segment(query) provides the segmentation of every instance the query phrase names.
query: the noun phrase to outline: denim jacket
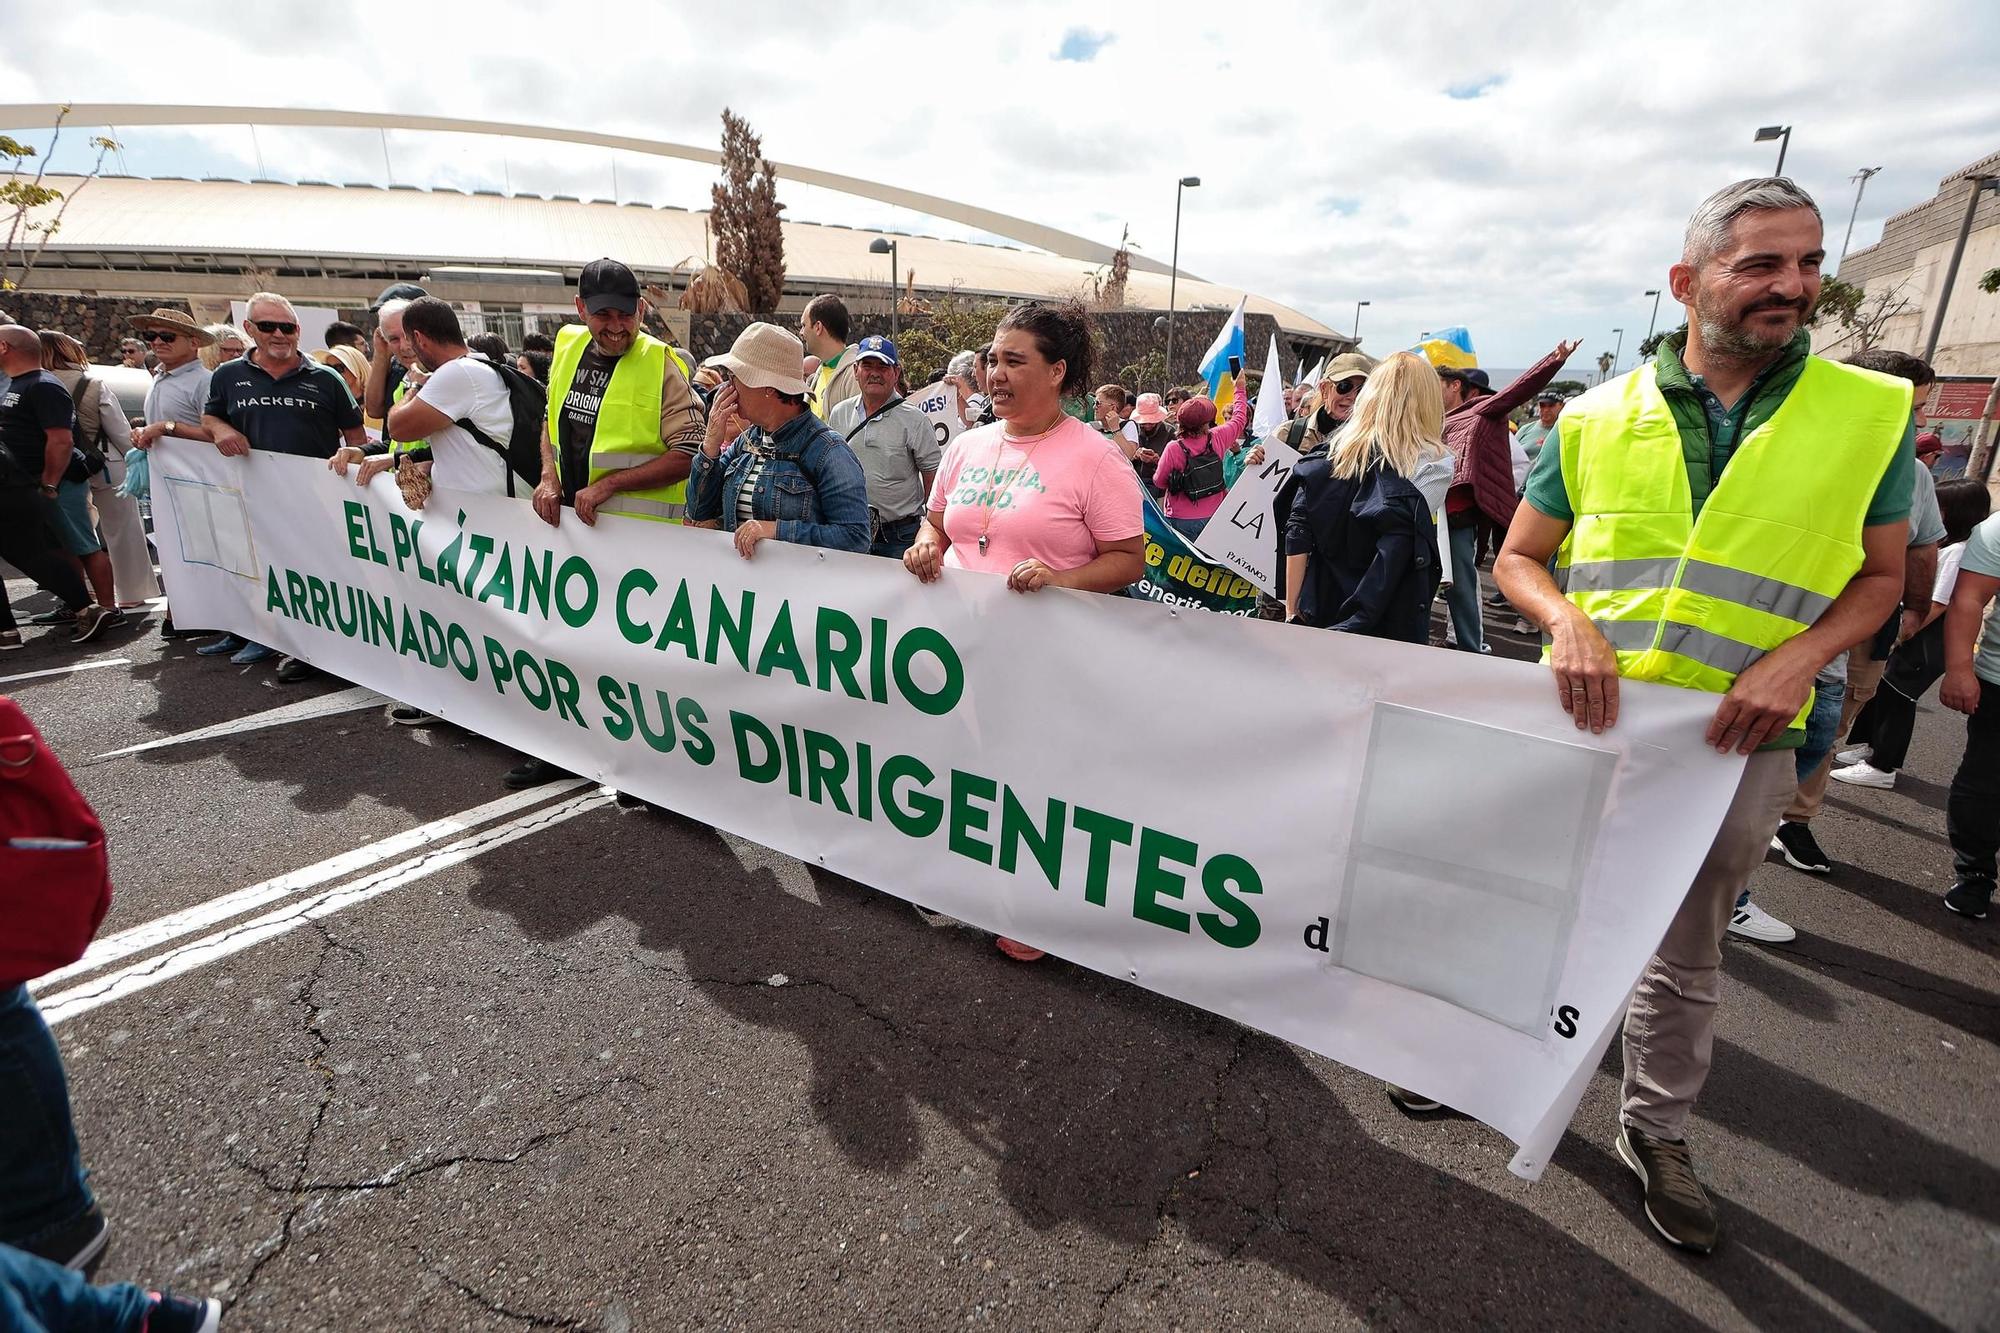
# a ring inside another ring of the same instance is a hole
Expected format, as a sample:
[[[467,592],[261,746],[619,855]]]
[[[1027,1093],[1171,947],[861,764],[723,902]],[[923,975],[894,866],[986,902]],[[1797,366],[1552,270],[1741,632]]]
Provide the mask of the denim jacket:
[[[870,547],[871,529],[865,478],[861,465],[845,441],[810,413],[804,411],[772,434],[754,426],[712,459],[697,452],[689,483],[687,517],[699,521],[720,519],[725,530],[734,531],[738,524],[736,497],[742,480],[755,459],[751,445],[766,446],[772,451],[752,495],[753,518],[776,521],[776,538],[781,541],[865,553]]]

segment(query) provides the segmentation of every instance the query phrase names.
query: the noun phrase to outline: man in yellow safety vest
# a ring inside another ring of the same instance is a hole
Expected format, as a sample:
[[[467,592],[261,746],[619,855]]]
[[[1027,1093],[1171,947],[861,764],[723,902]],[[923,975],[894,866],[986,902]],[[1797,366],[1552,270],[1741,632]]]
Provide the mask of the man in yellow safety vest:
[[[1624,1022],[1624,1078],[1618,1152],[1643,1182],[1646,1216],[1671,1243],[1705,1253],[1718,1241],[1716,1212],[1696,1176],[1684,1131],[1710,1065],[1721,943],[1737,897],[1762,857],[1796,784],[1795,759],[1817,672],[1837,654],[1874,633],[1898,602],[1914,463],[1908,382],[1810,356],[1803,324],[1820,290],[1824,226],[1815,202],[1787,178],[1739,181],[1704,201],[1687,224],[1682,260],[1670,268],[1671,293],[1690,311],[1687,332],[1666,338],[1650,362],[1569,402],[1544,442],[1494,570],[1502,592],[1543,632],[1560,702],[1578,727],[1598,734],[1617,722],[1620,678],[1660,682],[1718,696],[1706,739],[1718,752],[1748,756],[1735,796],[1678,911],[1637,985]]]
[[[574,307],[584,324],[564,326],[556,335],[541,444],[542,475],[531,500],[535,513],[554,527],[567,507],[585,524],[594,526],[602,515],[677,524],[684,518],[687,479],[705,432],[706,417],[689,383],[687,365],[672,348],[642,331],[643,303],[638,280],[628,265],[603,257],[583,266]],[[530,756],[506,774],[505,785],[518,791],[571,775],[563,769]]]
[[[638,282],[630,267],[614,259],[600,258],[583,266],[575,306],[584,323],[559,330],[550,371],[547,417],[542,441],[543,475],[532,499],[535,512],[552,526],[558,524],[566,506],[586,525],[594,525],[601,513],[678,524],[684,516],[687,478],[705,430],[705,416],[688,381],[686,366],[668,345],[642,331],[643,303]]]

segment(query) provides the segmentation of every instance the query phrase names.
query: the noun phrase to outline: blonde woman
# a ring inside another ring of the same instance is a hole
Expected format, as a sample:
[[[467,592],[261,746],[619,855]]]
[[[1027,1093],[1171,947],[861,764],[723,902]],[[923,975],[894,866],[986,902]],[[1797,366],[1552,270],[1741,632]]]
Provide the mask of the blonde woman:
[[[1430,608],[1441,578],[1435,514],[1452,476],[1452,456],[1442,442],[1443,402],[1438,377],[1426,359],[1407,351],[1387,357],[1373,369],[1347,420],[1333,436],[1325,453],[1308,456],[1295,472],[1297,484],[1286,529],[1286,613],[1290,622],[1417,643],[1427,642]]]
[[[213,340],[201,349],[199,355],[204,367],[212,372],[222,363],[243,357],[249,345],[249,340],[242,330],[231,324],[220,323],[207,326],[205,330]]]

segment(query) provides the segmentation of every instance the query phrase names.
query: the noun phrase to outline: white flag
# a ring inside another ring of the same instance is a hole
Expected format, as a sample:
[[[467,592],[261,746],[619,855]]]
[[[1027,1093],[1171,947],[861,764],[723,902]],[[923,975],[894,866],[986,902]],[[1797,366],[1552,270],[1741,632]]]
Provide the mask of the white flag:
[[[1300,384],[1310,388],[1316,388],[1325,364],[1325,358],[1315,364],[1312,370],[1301,378]]]
[[[1283,425],[1287,419],[1284,402],[1284,393],[1281,364],[1276,340],[1274,335],[1270,340],[1267,360],[1250,432],[1252,439],[1264,439]]]

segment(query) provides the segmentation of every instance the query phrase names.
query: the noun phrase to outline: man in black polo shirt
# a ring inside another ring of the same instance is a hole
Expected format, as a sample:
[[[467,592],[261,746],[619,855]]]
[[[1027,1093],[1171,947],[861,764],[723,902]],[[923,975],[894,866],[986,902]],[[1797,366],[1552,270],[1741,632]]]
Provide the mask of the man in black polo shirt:
[[[41,344],[33,329],[0,323],[0,379],[7,382],[0,394],[0,557],[58,597],[76,618],[72,642],[86,642],[118,614],[113,610],[92,605],[79,571],[54,540],[59,489],[72,455],[74,413],[70,398],[63,386],[41,368]],[[19,648],[22,641],[0,580],[0,649]]]
[[[202,421],[219,451],[226,456],[246,456],[253,450],[328,460],[343,443],[359,448],[365,444],[362,413],[338,373],[299,355],[299,318],[288,299],[270,292],[251,296],[244,325],[254,347],[247,356],[220,365],[212,376]],[[275,657],[277,650],[228,635],[197,650],[202,656],[232,653],[231,662],[243,666]],[[280,679],[302,679],[311,672],[303,663],[290,662],[281,667]]]

